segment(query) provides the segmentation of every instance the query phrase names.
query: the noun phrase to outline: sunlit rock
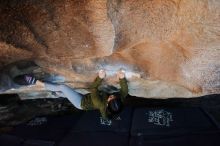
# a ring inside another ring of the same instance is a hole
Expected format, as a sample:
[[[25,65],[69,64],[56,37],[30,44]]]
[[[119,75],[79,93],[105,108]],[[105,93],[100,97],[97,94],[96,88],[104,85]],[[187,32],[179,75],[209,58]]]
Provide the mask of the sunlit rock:
[[[46,72],[61,75],[65,77],[65,83],[77,89],[87,89],[96,76],[99,69],[106,69],[107,73],[106,84],[112,84],[117,86],[117,79],[114,75],[118,69],[122,68],[126,70],[126,76],[129,82],[129,94],[135,96],[159,98],[178,97],[193,97],[207,94],[220,93],[220,0],[52,0],[44,0],[40,1],[36,0],[12,0],[10,1],[0,1],[0,62],[2,66],[14,62],[21,60],[33,60]]]

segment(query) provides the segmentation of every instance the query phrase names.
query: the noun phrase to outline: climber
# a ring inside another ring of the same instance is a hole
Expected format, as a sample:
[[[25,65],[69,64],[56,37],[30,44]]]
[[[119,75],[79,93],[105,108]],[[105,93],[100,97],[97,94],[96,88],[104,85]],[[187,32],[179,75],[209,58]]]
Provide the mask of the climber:
[[[123,103],[128,93],[128,87],[127,82],[125,76],[125,72],[124,70],[120,70],[116,73],[119,79],[121,88],[119,92],[114,93],[110,93],[110,94],[103,91],[99,91],[98,88],[101,84],[102,80],[105,78],[106,74],[105,70],[100,70],[94,82],[91,86],[91,93],[84,95],[78,93],[73,89],[65,85],[54,84],[38,81],[35,83],[40,86],[44,86],[46,90],[57,92],[61,91],[68,100],[77,108],[83,110],[93,110],[98,109],[100,112],[103,118],[108,119],[116,118],[123,108]]]

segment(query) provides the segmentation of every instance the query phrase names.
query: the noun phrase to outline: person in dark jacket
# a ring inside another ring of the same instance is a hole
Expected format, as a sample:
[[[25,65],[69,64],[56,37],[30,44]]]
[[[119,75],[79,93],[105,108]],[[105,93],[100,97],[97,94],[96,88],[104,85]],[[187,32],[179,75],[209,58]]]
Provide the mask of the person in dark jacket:
[[[102,91],[99,91],[98,88],[101,84],[101,83],[105,76],[105,72],[106,71],[102,70],[99,72],[99,76],[97,77],[92,85],[91,90],[91,94],[89,94],[86,96],[84,98],[81,103],[81,107],[84,109],[88,110],[93,109],[99,109],[100,113],[101,113],[102,117],[107,118],[112,118],[112,116],[117,115],[121,112],[123,107],[123,103],[125,99],[128,94],[128,88],[127,81],[125,77],[125,72],[122,70],[121,70],[117,73],[119,80],[120,87],[121,87],[119,92],[110,94]],[[99,96],[101,95],[102,97]]]
[[[56,91],[61,91],[66,98],[77,108],[83,110],[99,110],[103,118],[109,119],[117,115],[122,111],[123,107],[123,103],[125,99],[128,94],[128,88],[127,81],[125,77],[125,71],[123,70],[118,71],[117,74],[119,81],[121,87],[119,92],[114,93],[110,94],[103,91],[99,91],[98,88],[101,84],[106,75],[106,74],[104,70],[100,70],[98,75],[93,83],[90,88],[91,93],[87,94],[88,95],[83,95],[77,92],[72,88],[66,85],[53,84],[39,81],[38,80],[36,84],[41,85],[39,86],[44,86],[46,90],[53,91],[58,92]]]

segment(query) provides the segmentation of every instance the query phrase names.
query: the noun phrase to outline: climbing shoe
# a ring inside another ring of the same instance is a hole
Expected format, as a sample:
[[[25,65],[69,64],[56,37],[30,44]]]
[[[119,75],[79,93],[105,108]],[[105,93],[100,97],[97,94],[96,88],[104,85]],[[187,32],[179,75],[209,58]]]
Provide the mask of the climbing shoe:
[[[36,79],[32,74],[23,74],[25,75],[20,75],[15,77],[14,80],[15,83],[21,85],[34,85],[35,84],[37,80]]]

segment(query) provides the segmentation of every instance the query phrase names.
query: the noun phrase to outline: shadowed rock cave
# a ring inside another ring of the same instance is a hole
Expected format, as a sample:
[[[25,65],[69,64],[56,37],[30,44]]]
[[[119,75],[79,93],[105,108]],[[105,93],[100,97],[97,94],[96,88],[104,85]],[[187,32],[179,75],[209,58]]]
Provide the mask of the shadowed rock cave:
[[[101,69],[105,69],[106,77],[101,86],[110,85],[120,88],[116,74],[119,69],[124,69],[126,78],[128,82],[129,95],[125,102],[125,106],[131,108],[145,107],[150,108],[204,108],[219,124],[220,120],[220,48],[220,2],[216,0],[6,0],[0,0],[0,62],[1,74],[6,74],[12,77],[23,74],[32,74],[41,81],[67,85],[83,95],[89,93],[89,88]],[[49,91],[37,85],[8,89],[0,94],[0,132],[11,131],[15,126],[26,122],[38,116],[55,116],[71,115],[79,112],[66,98],[60,97],[54,92]],[[4,86],[3,81],[0,85]]]

